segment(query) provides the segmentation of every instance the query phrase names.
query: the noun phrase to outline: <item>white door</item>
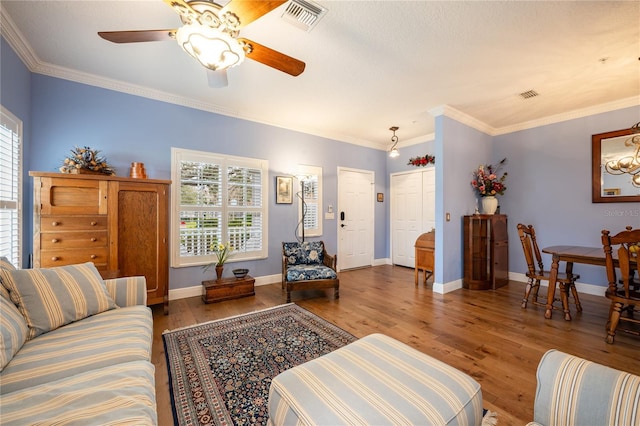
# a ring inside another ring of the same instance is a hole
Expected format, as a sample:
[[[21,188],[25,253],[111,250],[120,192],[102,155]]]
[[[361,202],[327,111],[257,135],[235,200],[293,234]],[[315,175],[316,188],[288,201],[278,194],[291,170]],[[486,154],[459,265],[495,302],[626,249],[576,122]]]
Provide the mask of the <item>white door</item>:
[[[422,226],[423,232],[428,232],[435,228],[435,193],[436,189],[435,178],[435,168],[424,169],[422,173],[423,199],[422,207],[423,217],[423,222]]]
[[[417,238],[421,233],[422,223],[422,175],[417,173],[391,175],[391,227],[392,249],[392,263],[396,265],[415,267],[415,252],[414,245]]]
[[[374,254],[374,174],[370,171],[338,168],[338,207],[337,214],[338,236],[338,269],[343,270],[373,265]]]

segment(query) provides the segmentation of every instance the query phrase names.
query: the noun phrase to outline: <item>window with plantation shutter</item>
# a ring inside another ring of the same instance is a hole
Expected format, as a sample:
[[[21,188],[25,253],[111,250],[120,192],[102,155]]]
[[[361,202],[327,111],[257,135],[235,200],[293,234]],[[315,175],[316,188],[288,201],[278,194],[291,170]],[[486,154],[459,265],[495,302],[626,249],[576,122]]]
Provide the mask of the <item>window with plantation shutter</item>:
[[[300,194],[304,189],[304,202],[303,209],[299,209],[298,215],[301,224],[304,211],[304,233],[305,237],[322,236],[322,168],[314,166],[298,166],[298,174],[299,178],[302,182],[300,190]],[[298,230],[298,235],[302,236],[302,230],[300,226]],[[299,196],[299,203],[303,199]]]
[[[21,178],[22,174],[22,155],[21,151],[22,131],[22,122],[19,120],[4,107],[0,107],[0,256],[5,256],[17,267],[22,267],[21,257],[22,243],[22,222],[21,218],[22,202]]]
[[[215,260],[213,246],[220,244],[230,244],[233,249],[229,262],[267,257],[267,184],[268,164],[266,160],[227,156],[211,153],[172,148],[172,178],[175,188],[172,192],[172,208],[173,212],[172,231],[172,267],[197,265],[209,263]]]

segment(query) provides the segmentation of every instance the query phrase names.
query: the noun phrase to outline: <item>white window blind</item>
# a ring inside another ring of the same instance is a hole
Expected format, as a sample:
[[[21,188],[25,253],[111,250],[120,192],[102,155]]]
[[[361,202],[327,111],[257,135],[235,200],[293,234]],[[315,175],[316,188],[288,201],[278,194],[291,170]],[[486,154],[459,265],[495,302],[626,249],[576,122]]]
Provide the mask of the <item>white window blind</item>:
[[[229,262],[267,257],[267,202],[266,204],[268,164],[265,160],[225,156],[218,154],[172,148],[172,175],[175,189],[172,193],[172,206],[174,219],[172,223],[172,267],[189,266],[209,263],[215,260],[212,247],[218,244],[230,244],[233,249]]]
[[[314,166],[301,166],[298,166],[298,178],[302,183],[300,189],[301,196],[304,187],[304,199],[303,208],[298,209],[299,222],[302,223],[304,213],[304,237],[322,236],[322,168]],[[298,228],[298,236],[302,236],[302,227]],[[303,202],[302,197],[299,197],[299,203]]]
[[[0,106],[0,256],[5,256],[17,267],[22,267],[21,257],[22,243],[22,222],[21,217],[22,207],[21,203],[22,197],[21,180],[22,172],[22,155],[21,151],[22,129],[22,122],[6,109]]]

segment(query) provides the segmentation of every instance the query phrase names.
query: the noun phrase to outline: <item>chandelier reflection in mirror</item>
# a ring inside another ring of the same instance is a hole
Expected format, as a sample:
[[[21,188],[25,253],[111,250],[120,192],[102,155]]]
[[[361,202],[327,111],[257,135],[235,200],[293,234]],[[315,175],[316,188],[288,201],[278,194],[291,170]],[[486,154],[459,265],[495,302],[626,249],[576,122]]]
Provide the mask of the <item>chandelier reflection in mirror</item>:
[[[631,181],[632,185],[640,188],[640,121],[631,127],[632,134],[624,143],[624,147],[630,147],[632,154],[630,155],[624,155],[617,159],[611,160],[605,163],[605,169],[608,174],[615,175],[628,174],[632,176]]]

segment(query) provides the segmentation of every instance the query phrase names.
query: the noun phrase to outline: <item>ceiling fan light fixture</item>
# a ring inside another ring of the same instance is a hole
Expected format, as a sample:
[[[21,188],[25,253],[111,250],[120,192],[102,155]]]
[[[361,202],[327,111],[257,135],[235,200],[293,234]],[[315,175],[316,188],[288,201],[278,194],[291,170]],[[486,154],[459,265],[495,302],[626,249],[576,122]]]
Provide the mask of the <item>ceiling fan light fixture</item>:
[[[212,70],[224,70],[240,64],[245,60],[245,52],[241,43],[236,39],[225,32],[215,28],[194,22],[185,25],[178,29],[176,35],[176,39],[178,43],[186,52],[197,60],[205,67]]]

